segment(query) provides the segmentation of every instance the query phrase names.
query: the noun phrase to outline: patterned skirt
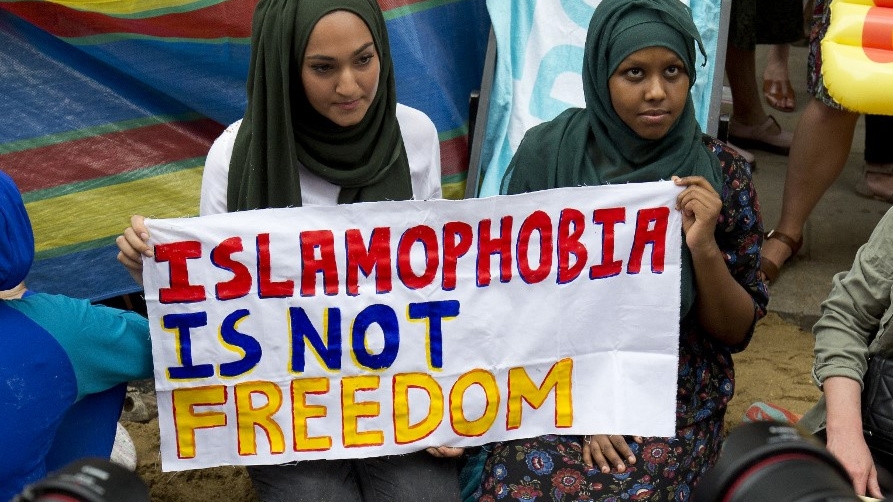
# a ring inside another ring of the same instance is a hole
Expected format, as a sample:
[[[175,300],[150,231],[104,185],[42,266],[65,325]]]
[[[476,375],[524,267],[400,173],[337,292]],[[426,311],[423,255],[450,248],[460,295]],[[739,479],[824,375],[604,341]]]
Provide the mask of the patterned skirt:
[[[484,476],[478,492],[480,502],[511,501],[545,501],[554,502],[577,501],[687,501],[699,478],[716,462],[723,436],[723,413],[717,413],[709,419],[695,423],[679,431],[677,436],[672,438],[645,438],[642,444],[627,441],[638,461],[622,473],[603,473],[594,468],[587,468],[582,462],[582,437],[552,435],[499,443],[492,446],[484,468]]]
[[[823,80],[822,73],[822,65],[821,42],[827,31],[830,20],[830,0],[816,0],[814,4],[813,18],[809,40],[809,51],[807,61],[807,89],[809,93],[822,103],[833,109],[844,110],[829,94]]]

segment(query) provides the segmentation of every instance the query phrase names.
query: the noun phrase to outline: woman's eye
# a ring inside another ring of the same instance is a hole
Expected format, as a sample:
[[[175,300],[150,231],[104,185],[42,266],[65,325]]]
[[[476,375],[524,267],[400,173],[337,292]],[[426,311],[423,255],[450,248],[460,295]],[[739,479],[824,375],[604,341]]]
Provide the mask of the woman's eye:
[[[314,65],[311,65],[312,72],[313,71],[317,73],[325,73],[331,71],[332,68],[331,65],[325,64],[318,64]]]
[[[679,76],[685,74],[684,68],[676,65],[670,65],[665,71],[668,76],[673,77]]]
[[[625,73],[628,78],[640,78],[643,74],[642,70],[639,68],[631,68],[625,71]]]
[[[370,53],[371,54],[365,54],[359,57],[357,61],[357,64],[363,66],[368,64],[373,60],[374,56],[374,55]]]

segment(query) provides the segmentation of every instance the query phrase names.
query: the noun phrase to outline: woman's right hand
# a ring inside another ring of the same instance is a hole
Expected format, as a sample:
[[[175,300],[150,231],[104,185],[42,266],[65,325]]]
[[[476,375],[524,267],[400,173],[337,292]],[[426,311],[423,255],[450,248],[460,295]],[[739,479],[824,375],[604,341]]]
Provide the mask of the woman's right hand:
[[[862,435],[855,435],[848,438],[838,437],[828,434],[827,449],[838,459],[850,476],[855,490],[858,495],[867,495],[879,499],[883,497],[879,486],[876,467],[869,449]]]
[[[119,249],[117,257],[118,261],[124,265],[135,281],[142,286],[142,272],[143,266],[142,257],[153,257],[153,252],[147,242],[149,237],[148,231],[144,222],[145,218],[140,215],[133,215],[131,218],[131,226],[126,229],[123,234],[116,238],[116,243]]]
[[[826,433],[827,437],[826,447],[840,462],[849,474],[857,495],[866,495],[879,499],[883,498],[877,478],[877,471],[870,451],[863,436],[861,409],[861,385],[859,381],[843,376],[833,376],[825,379],[822,384],[825,396],[827,413]]]

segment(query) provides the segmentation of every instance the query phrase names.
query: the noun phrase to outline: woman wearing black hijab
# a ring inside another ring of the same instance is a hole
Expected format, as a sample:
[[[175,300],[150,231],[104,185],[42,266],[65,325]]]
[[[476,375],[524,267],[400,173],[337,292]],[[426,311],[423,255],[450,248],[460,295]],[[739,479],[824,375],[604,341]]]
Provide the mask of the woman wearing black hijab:
[[[703,47],[689,10],[678,0],[602,0],[592,17],[584,50],[583,79],[586,108],[572,109],[528,131],[513,158],[503,181],[503,192],[512,194],[560,187],[673,180],[683,188],[676,205],[682,213],[683,243],[676,437],[645,438],[614,435],[570,436],[553,435],[497,443],[490,448],[480,491],[481,501],[506,500],[687,500],[700,475],[713,465],[721,445],[726,406],[735,389],[731,353],[745,349],[757,320],[764,315],[769,293],[758,277],[762,224],[748,165],[737,154],[702,133],[696,121],[690,91],[695,79],[696,47]]]

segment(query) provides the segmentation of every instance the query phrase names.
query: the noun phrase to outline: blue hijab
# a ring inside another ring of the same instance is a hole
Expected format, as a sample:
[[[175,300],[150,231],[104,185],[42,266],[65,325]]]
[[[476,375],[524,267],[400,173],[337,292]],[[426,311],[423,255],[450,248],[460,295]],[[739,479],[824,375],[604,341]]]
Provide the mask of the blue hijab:
[[[0,242],[0,286],[0,290],[6,290],[14,287],[24,280],[29,271],[34,258],[34,239],[31,224],[21,195],[14,181],[5,173],[0,170]]]

